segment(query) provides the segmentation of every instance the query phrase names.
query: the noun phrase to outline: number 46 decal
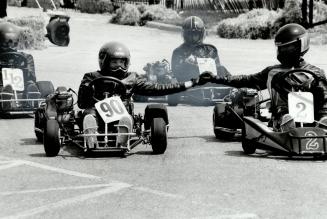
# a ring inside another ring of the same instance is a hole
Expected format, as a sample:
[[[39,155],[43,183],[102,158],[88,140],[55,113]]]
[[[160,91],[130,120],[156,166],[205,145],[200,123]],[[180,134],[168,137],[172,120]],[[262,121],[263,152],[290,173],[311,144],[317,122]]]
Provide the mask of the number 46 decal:
[[[120,97],[116,96],[108,98],[107,98],[103,100],[96,103],[95,106],[96,109],[105,123],[109,123],[120,120],[122,118],[129,115],[122,101],[121,101]]]

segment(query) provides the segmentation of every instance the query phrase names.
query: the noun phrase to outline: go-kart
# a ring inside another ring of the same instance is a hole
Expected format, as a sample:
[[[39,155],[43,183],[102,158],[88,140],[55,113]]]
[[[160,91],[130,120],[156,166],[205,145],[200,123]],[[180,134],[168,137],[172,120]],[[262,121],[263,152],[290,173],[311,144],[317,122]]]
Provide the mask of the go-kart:
[[[260,112],[260,108],[261,102],[258,97],[258,91],[254,89],[248,88],[243,88],[239,89],[234,88],[230,92],[222,101],[216,103],[213,110],[213,129],[216,139],[232,139],[236,135],[240,134],[243,124],[243,117],[251,115],[261,116]]]
[[[146,72],[144,73],[146,74],[142,75],[145,80],[150,82],[164,84],[172,83],[172,73],[170,67],[170,63],[165,59],[161,60],[163,61],[158,61],[151,63],[147,63],[147,65],[142,69]],[[167,96],[146,96],[135,94],[134,93],[133,98],[133,99],[138,102],[146,102],[150,100],[157,101],[161,101],[166,102],[167,100]]]
[[[217,50],[213,45],[207,44],[196,45],[192,54],[194,63],[182,62],[181,70],[177,72],[173,68],[173,77],[172,81],[176,82],[184,82],[189,80],[192,78],[197,78],[202,72],[209,71],[217,74],[218,72],[228,76],[229,73],[226,69],[219,65],[217,66],[215,59],[219,58]],[[207,84],[187,90],[187,91],[176,94],[168,95],[168,105],[172,106],[176,106],[180,103],[186,103],[194,105],[212,105],[219,102],[223,101],[225,97],[229,94],[232,88],[227,86],[211,83],[207,83]]]
[[[74,110],[74,92],[70,89],[59,87],[54,94],[48,97],[46,101],[35,113],[35,133],[38,140],[43,142],[45,152],[47,156],[55,156],[59,153],[61,146],[72,143],[82,148],[85,152],[108,151],[115,151],[124,154],[132,149],[141,143],[146,144],[151,144],[152,148],[154,154],[161,154],[165,152],[167,145],[168,116],[166,107],[161,104],[151,104],[147,105],[144,115],[138,114],[134,114],[134,106],[131,97],[132,95],[122,82],[115,78],[106,76],[92,80],[89,85],[94,90],[93,97],[95,103],[96,117],[98,121],[98,133],[89,134],[83,124],[83,119],[84,115],[82,110]],[[93,148],[89,147],[87,141],[88,137],[93,137],[97,138],[98,144]],[[119,144],[124,137],[126,144]]]
[[[323,122],[314,120],[314,99],[310,89],[306,88],[301,80],[298,80],[299,75],[305,75],[309,78],[313,78],[313,83],[317,83],[318,79],[316,74],[306,69],[295,69],[283,73],[278,77],[279,81],[286,81],[287,85],[292,89],[287,91],[288,93],[288,109],[290,116],[295,120],[295,127],[284,131],[275,127],[273,122],[261,118],[259,114],[252,112],[252,115],[244,115],[242,116],[234,110],[230,109],[233,113],[238,115],[239,121],[242,125],[241,138],[243,151],[247,154],[251,154],[255,153],[256,149],[261,149],[280,152],[289,156],[319,156],[326,155],[327,151],[326,147],[327,139],[327,125]]]
[[[33,114],[35,110],[39,107],[40,103],[45,100],[45,97],[54,91],[53,84],[49,81],[27,81],[27,77],[29,73],[27,65],[27,60],[25,56],[18,52],[8,52],[0,54],[0,69],[1,73],[0,78],[0,114],[1,116],[29,114]]]

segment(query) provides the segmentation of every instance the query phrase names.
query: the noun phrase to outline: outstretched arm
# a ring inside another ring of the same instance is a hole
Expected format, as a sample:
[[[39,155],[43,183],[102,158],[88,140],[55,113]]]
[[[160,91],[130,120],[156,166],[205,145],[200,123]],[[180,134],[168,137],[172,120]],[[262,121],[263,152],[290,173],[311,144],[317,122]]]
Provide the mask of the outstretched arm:
[[[257,89],[266,89],[267,87],[268,74],[271,68],[267,68],[262,71],[254,74],[246,75],[229,75],[225,77],[215,76],[212,81],[214,83],[223,84],[238,88],[245,87]],[[222,71],[228,72],[226,68],[224,66],[220,66],[219,71],[224,72]],[[226,74],[226,73],[221,73],[221,75],[226,75]]]
[[[191,81],[175,83],[167,84],[161,84],[149,82],[144,79],[137,79],[133,87],[132,91],[137,94],[148,96],[161,96],[175,93],[179,92],[184,91],[187,89],[196,85],[196,79],[192,79]]]

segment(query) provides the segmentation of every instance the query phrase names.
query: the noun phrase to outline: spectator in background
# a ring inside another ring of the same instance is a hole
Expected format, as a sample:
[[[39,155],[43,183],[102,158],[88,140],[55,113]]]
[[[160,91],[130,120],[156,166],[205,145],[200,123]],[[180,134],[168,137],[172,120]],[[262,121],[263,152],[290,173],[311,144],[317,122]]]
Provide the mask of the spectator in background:
[[[7,16],[7,11],[6,13],[7,5],[7,0],[0,0],[0,18],[3,18]]]

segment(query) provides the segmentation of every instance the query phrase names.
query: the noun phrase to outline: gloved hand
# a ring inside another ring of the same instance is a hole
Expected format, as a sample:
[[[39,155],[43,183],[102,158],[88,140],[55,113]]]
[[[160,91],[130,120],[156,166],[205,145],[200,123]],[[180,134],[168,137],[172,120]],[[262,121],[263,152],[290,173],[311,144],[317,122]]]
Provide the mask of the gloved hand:
[[[203,85],[208,82],[210,82],[214,80],[215,76],[212,72],[206,71],[207,72],[203,72],[198,78],[192,78],[191,81],[185,82],[185,87],[188,88],[193,87],[199,85]]]
[[[214,78],[215,80],[215,76],[212,72],[206,71],[204,72],[199,76],[197,85],[203,85],[207,83],[208,82],[213,82]]]

